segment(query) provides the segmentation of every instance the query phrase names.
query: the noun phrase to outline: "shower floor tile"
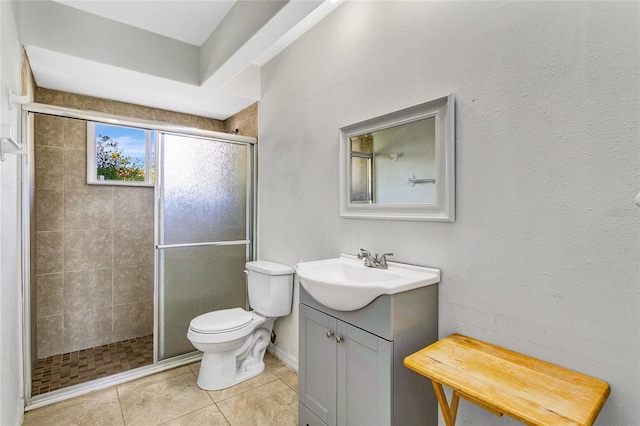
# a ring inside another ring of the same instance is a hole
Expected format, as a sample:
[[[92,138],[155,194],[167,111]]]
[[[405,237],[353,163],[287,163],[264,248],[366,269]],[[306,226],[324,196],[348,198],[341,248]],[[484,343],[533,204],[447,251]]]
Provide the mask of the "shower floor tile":
[[[129,370],[153,363],[153,336],[151,335],[68,353],[61,354],[37,360],[33,373],[32,384],[32,395],[37,395]]]

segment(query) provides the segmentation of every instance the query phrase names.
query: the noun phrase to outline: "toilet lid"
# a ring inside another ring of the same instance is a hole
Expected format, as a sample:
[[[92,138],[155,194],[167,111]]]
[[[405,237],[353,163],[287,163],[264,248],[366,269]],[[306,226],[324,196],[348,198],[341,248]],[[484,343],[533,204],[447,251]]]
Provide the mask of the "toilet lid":
[[[193,319],[190,324],[190,327],[193,331],[201,333],[218,333],[236,330],[244,327],[248,325],[252,322],[253,316],[248,312],[240,308],[234,308],[230,309],[220,310],[203,314]]]

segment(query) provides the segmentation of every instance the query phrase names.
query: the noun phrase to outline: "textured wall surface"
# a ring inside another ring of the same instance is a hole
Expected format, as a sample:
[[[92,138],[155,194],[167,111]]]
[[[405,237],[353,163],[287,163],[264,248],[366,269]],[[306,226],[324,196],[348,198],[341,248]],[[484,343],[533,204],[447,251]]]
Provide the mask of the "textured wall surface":
[[[632,2],[346,2],[263,68],[263,98],[260,104],[259,185],[259,257],[292,265],[299,261],[334,257],[341,252],[354,253],[362,246],[376,252],[394,252],[398,261],[441,268],[439,331],[442,337],[457,331],[606,380],[613,389],[597,424],[623,426],[640,424],[639,405],[640,313],[640,210],[632,202],[638,190],[640,93],[639,4]],[[457,220],[453,223],[382,221],[339,218],[338,128],[452,93],[456,95]],[[279,348],[297,358],[297,311],[276,323]],[[517,424],[509,419],[498,419],[463,401],[457,422],[462,425]]]
[[[223,121],[214,119],[147,107],[110,100],[43,88],[37,88],[35,102],[46,104],[60,106],[82,110],[87,110],[114,114],[126,117],[157,121],[167,124],[174,124],[193,127],[206,130],[219,131],[224,131],[225,127]]]
[[[21,273],[21,252],[22,248],[20,231],[21,217],[20,168],[22,157],[15,155],[6,155],[6,160],[0,164],[0,424],[5,425],[21,424],[23,416],[23,407],[22,353],[20,349],[22,345]],[[21,120],[19,108],[9,109],[7,86],[11,86],[17,94],[21,90],[21,51],[17,33],[16,22],[17,15],[14,2],[0,2],[0,78],[0,124],[11,126],[15,138],[20,141],[21,131],[20,126]]]
[[[87,123],[82,120],[35,114],[36,241],[37,321],[37,355],[41,358],[152,334],[153,330],[154,259],[153,188],[116,186],[87,185],[86,178]]]
[[[254,102],[254,104],[240,111],[231,117],[224,121],[225,129],[224,129],[226,133],[234,133],[237,129],[239,134],[245,136],[258,137],[258,104]]]

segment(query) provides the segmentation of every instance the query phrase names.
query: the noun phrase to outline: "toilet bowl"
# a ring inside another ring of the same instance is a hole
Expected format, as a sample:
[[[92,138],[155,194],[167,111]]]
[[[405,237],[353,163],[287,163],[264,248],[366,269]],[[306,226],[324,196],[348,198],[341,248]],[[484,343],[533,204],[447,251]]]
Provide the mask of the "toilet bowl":
[[[265,351],[270,342],[273,325],[276,318],[287,315],[291,312],[293,281],[293,268],[273,262],[265,261],[255,261],[246,263],[250,306],[255,309],[249,312],[241,308],[224,309],[203,314],[193,319],[190,324],[187,336],[195,348],[203,352],[203,356],[197,382],[199,387],[206,390],[220,390],[234,385],[256,376],[263,372],[265,367],[263,360]]]
[[[192,320],[187,336],[195,348],[204,352],[197,383],[200,388],[208,390],[217,390],[229,387],[260,374],[264,371],[263,357],[270,340],[273,319],[268,319],[257,314],[252,311],[246,311],[240,308],[233,308],[204,314]],[[240,360],[241,365],[236,364]]]

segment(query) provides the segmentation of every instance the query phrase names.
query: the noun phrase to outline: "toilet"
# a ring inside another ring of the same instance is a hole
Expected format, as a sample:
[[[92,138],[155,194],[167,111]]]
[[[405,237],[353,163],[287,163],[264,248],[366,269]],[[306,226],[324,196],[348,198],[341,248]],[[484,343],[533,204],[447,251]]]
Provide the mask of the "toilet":
[[[204,353],[197,381],[199,387],[206,390],[220,390],[245,381],[262,373],[265,367],[263,360],[265,351],[270,342],[273,324],[276,319],[290,314],[292,305],[294,267],[273,262],[261,260],[246,263],[249,305],[254,310],[248,311],[241,308],[224,309],[203,314],[191,320],[187,336],[194,347]]]

